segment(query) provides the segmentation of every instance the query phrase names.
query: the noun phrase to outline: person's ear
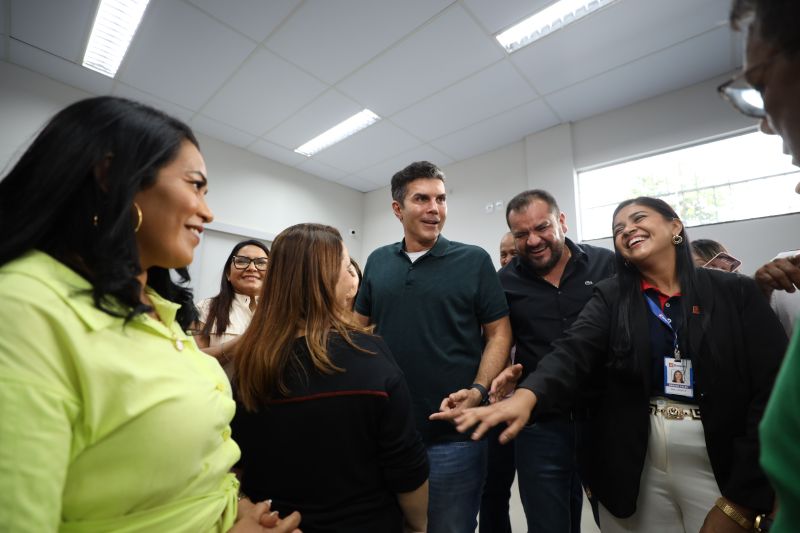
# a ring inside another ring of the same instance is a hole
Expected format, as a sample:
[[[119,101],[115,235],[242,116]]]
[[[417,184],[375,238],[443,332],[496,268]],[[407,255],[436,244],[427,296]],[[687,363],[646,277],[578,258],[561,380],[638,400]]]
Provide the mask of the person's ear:
[[[558,219],[560,227],[565,235],[568,231],[568,227],[566,221],[566,216],[564,212],[560,212]]]
[[[96,184],[103,193],[108,192],[109,188],[108,177],[110,171],[110,167],[113,159],[113,153],[108,153],[102,160],[95,164],[93,172]]]
[[[683,226],[682,222],[678,219],[673,219],[672,222],[673,227],[673,231],[672,234],[675,235],[680,235],[683,230]]]
[[[392,202],[392,209],[395,215],[401,222],[403,221],[402,208],[401,204],[398,201],[394,200]]]

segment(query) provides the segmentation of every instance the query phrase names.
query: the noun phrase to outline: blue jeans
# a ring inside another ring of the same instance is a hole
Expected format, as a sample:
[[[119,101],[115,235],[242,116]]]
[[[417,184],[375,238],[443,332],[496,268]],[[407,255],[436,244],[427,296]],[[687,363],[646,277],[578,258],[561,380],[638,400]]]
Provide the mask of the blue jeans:
[[[479,527],[479,533],[511,533],[509,510],[509,502],[513,483],[516,471],[515,466],[515,440],[502,445],[498,440],[499,436],[506,428],[506,424],[499,424],[488,431],[486,437],[488,445],[488,461],[487,474],[481,501]]]
[[[429,484],[428,533],[474,533],[477,526],[477,518],[486,471],[487,453],[487,442],[483,440],[477,442],[465,441],[436,444],[428,446],[427,450],[430,467]]]
[[[559,533],[580,532],[582,500],[582,489],[577,471],[576,448],[576,433],[574,423],[565,417],[533,424],[524,428],[519,434],[516,440],[516,462],[521,501],[524,509],[529,533]]]

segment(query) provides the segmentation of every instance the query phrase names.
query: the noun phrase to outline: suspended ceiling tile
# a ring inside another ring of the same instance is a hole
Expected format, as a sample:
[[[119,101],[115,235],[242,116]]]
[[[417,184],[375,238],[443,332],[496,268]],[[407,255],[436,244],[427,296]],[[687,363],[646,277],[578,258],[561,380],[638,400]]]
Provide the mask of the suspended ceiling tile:
[[[279,162],[289,166],[296,166],[307,160],[307,157],[286,148],[274,144],[262,139],[258,139],[253,144],[248,147],[248,150],[262,156]]]
[[[733,69],[730,51],[730,36],[727,28],[719,28],[662,51],[548,96],[545,98],[563,119],[570,121],[575,121],[636,102],[654,96],[691,85]]]
[[[393,175],[404,168],[411,163],[417,161],[429,161],[440,167],[443,167],[453,162],[452,159],[433,147],[427,144],[415,148],[393,157],[385,161],[361,171],[355,175],[361,178],[370,181],[382,186],[389,184]]]
[[[193,111],[180,106],[121,83],[116,82],[111,94],[122,97],[138,101],[156,108],[185,122],[189,122],[194,114]]]
[[[13,38],[67,60],[80,64],[94,18],[96,2],[92,0],[53,1],[49,0],[11,0],[11,23],[10,34]],[[49,25],[47,21],[58,21]]]
[[[297,166],[298,169],[308,173],[331,181],[337,181],[345,177],[348,173],[311,158],[309,158],[304,162]]]
[[[362,179],[354,175],[350,175],[338,181],[340,184],[364,193],[380,188],[380,186],[367,180]]]
[[[278,105],[292,104],[278,112],[264,105],[263,94],[282,82],[274,76],[254,77],[264,89],[253,94],[246,87],[236,94],[253,100],[233,102],[213,118],[203,117],[195,122],[216,137],[293,166],[309,161],[290,149],[342,113],[323,80],[339,69],[352,73],[336,88],[354,111],[366,106],[385,117],[380,123],[312,158],[361,179],[383,164],[387,167],[373,176],[384,181],[406,161],[405,153],[424,146],[422,140],[441,134],[433,142],[441,152],[458,160],[493,148],[499,140],[513,142],[554,120],[548,110],[514,119],[527,105],[504,110],[509,103],[498,82],[468,89],[483,70],[511,60],[536,89],[549,89],[547,100],[567,119],[588,116],[633,103],[657,93],[710,77],[722,67],[728,73],[741,63],[741,34],[731,33],[726,46],[709,42],[666,60],[646,61],[650,55],[657,58],[672,45],[703,34],[703,28],[725,27],[729,0],[625,0],[508,57],[490,34],[549,0],[510,0],[492,3],[479,0],[380,3],[367,5],[357,0],[337,0],[339,9],[351,20],[372,20],[364,36],[345,34],[329,20],[315,22],[304,19],[329,13],[331,1],[305,0],[298,5],[296,1],[214,0],[173,0],[151,3],[129,53],[113,86],[107,78],[58,57],[81,54],[94,14],[96,0],[90,0],[91,8],[62,10],[63,5],[87,5],[84,0],[47,3],[49,16],[32,19],[30,14],[45,0],[0,0],[0,32],[14,29],[57,55],[0,36],[0,57],[90,93],[105,94],[112,91],[152,103],[183,119],[207,104],[255,52],[258,35],[278,36],[290,24],[319,24],[337,37],[326,42],[314,35],[286,35],[305,39],[295,59],[302,64],[298,71],[318,68],[300,58],[334,56],[332,60],[320,60],[319,72],[309,74],[322,89],[308,98],[272,97]],[[353,57],[340,51],[358,45],[364,66],[348,66]],[[268,38],[259,50],[278,42]],[[468,125],[492,113],[501,115]],[[277,122],[264,125],[275,112]],[[250,120],[252,133],[242,129]],[[373,6],[388,6],[383,14]],[[324,47],[320,56],[311,55]]]
[[[188,0],[212,16],[229,25],[257,42],[263,41],[301,2],[300,0],[226,0],[222,2],[218,0]]]
[[[325,90],[325,85],[269,51],[259,48],[242,66],[208,103],[203,110],[204,114],[257,136],[261,135],[281,122],[310,102]]]
[[[521,21],[550,4],[554,0],[504,0],[500,2],[491,2],[484,0],[463,0],[467,7],[490,33],[495,34]]]
[[[253,42],[215,20],[191,5],[183,2],[151,2],[118,75],[119,79],[129,85],[190,109],[199,109],[240,65],[256,46]]]
[[[9,32],[6,31],[6,23],[9,19],[6,17],[7,11],[9,8],[9,0],[0,0],[0,36],[5,35]]]
[[[307,106],[293,115],[287,120],[266,134],[263,138],[287,148],[294,149],[346,119],[362,110],[360,106],[334,89],[327,91]]]
[[[438,149],[450,155],[457,161],[478,155],[521,140],[526,136],[558,124],[560,122],[543,101],[538,100],[514,109],[434,141],[431,144]]]
[[[444,13],[340,83],[337,88],[380,115],[389,116],[413,103],[470,75],[504,57],[504,53],[458,4],[453,4]]]
[[[266,43],[268,48],[331,84],[338,81],[429,19],[448,5],[451,0],[405,0],[401,2],[393,0],[308,0],[290,18]]]
[[[537,98],[537,95],[508,61],[502,61],[428,98],[393,116],[392,120],[408,131],[426,141],[438,138]]]
[[[361,170],[421,144],[419,140],[405,132],[387,120],[382,120],[346,139],[316,154],[313,158],[322,162],[343,170],[349,174],[356,173]]]
[[[726,19],[730,5],[729,0],[621,0],[510,55],[511,59],[542,94],[547,94],[610,70],[719,26],[727,26]]]
[[[9,55],[10,61],[58,81],[96,95],[110,94],[113,84],[112,79],[36,48],[12,39],[10,40]]]
[[[191,123],[192,127],[197,131],[224,142],[240,147],[245,148],[255,141],[256,137],[247,133],[236,129],[226,124],[218,122],[211,118],[201,115],[197,115],[192,118]]]

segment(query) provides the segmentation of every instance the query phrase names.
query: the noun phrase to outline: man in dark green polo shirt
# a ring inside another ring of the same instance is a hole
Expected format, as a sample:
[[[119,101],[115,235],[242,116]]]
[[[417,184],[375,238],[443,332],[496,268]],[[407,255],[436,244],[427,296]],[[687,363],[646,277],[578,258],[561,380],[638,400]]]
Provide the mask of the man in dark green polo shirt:
[[[384,338],[404,372],[412,395],[416,424],[426,445],[430,462],[428,532],[474,532],[486,467],[486,441],[474,442],[457,432],[449,422],[435,422],[428,419],[431,413],[441,410],[457,410],[478,405],[486,400],[492,379],[503,369],[510,349],[511,337],[506,300],[489,255],[481,248],[448,240],[440,234],[447,214],[444,174],[433,163],[414,162],[392,177],[392,210],[403,226],[404,237],[401,242],[379,248],[369,256],[355,309],[363,323],[374,322],[377,333]]]

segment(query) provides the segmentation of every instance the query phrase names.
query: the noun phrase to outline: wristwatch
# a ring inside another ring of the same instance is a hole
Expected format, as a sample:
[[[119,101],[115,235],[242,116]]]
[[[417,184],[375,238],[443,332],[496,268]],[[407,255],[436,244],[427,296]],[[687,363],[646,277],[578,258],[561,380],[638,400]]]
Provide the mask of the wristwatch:
[[[474,383],[468,388],[475,389],[479,391],[481,395],[481,401],[480,405],[487,405],[489,402],[489,395],[488,391],[485,386],[478,383]]]
[[[769,531],[773,523],[773,519],[769,517],[765,514],[760,514],[755,518],[754,525],[754,530],[758,532],[765,532]]]

